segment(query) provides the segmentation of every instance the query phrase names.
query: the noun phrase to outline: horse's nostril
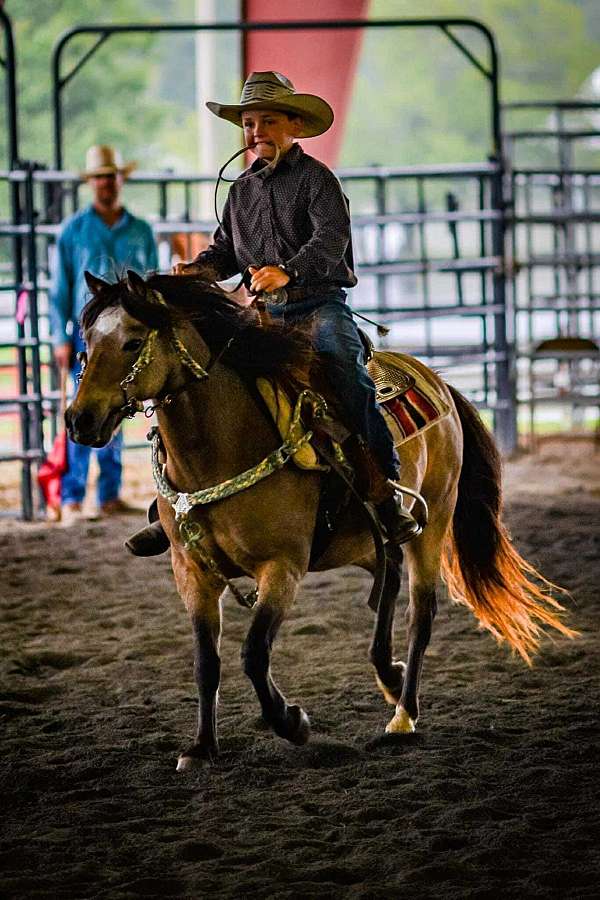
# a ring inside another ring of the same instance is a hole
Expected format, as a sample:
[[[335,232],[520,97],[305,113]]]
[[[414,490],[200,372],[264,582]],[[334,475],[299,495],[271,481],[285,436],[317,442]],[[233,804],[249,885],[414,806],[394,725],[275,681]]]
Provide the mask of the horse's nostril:
[[[81,433],[91,431],[95,423],[94,415],[88,410],[84,410],[76,414],[70,413],[70,419],[71,427],[72,427]]]

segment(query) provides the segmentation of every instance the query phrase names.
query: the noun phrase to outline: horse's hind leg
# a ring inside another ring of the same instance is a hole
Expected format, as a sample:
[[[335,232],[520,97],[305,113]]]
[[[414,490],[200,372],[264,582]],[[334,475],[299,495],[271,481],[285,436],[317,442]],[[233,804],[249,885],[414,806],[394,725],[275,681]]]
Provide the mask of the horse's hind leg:
[[[173,569],[178,590],[189,612],[192,624],[194,645],[194,671],[199,697],[197,731],[194,743],[179,756],[177,771],[186,771],[203,762],[212,760],[218,754],[217,727],[217,695],[220,679],[220,668],[219,645],[221,625],[221,617],[219,599],[223,588],[207,578],[186,552],[174,547],[172,551]]]
[[[393,628],[396,600],[400,589],[402,569],[402,551],[398,547],[398,555],[396,559],[388,555],[387,561],[386,576],[381,599],[377,612],[370,651],[370,658],[376,672],[376,680],[379,687],[388,703],[395,705],[400,699],[404,681],[405,663],[393,659]]]
[[[310,732],[308,716],[300,706],[288,704],[270,674],[270,655],[273,642],[286,613],[295,599],[300,578],[281,563],[271,562],[265,566],[258,578],[258,599],[253,621],[242,649],[242,659],[245,672],[252,682],[260,702],[263,718],[277,735],[299,745],[307,742]]]
[[[409,733],[414,732],[419,713],[418,697],[424,654],[430,639],[433,622],[437,609],[436,587],[439,576],[441,547],[445,529],[432,522],[421,536],[404,546],[409,569],[409,603],[406,615],[407,621],[408,653],[402,690],[394,716],[387,726],[385,731],[395,733]]]

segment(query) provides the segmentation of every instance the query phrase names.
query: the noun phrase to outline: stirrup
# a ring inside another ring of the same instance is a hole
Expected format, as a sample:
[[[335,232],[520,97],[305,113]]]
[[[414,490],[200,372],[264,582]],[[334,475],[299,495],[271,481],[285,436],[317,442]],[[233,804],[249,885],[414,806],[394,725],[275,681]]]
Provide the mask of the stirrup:
[[[388,479],[388,482],[393,486],[396,491],[396,493],[401,495],[406,494],[413,497],[417,503],[421,505],[423,512],[423,518],[420,526],[421,532],[428,523],[429,512],[427,503],[423,496],[418,492],[401,484],[401,483],[392,479]],[[404,510],[404,506],[402,502],[402,507]]]

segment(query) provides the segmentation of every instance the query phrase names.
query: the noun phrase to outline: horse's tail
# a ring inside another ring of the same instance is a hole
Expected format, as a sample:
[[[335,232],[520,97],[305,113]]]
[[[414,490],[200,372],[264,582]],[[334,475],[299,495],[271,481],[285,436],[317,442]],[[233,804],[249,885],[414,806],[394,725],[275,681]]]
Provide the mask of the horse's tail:
[[[449,387],[462,425],[464,440],[463,459],[458,488],[458,497],[452,525],[444,550],[442,565],[442,573],[452,599],[468,606],[479,620],[499,641],[505,640],[531,665],[531,654],[537,650],[544,625],[552,627],[569,637],[578,635],[566,626],[560,618],[565,609],[551,595],[551,590],[567,593],[549,582],[516,551],[501,520],[501,459],[493,439],[474,408],[457,390]]]

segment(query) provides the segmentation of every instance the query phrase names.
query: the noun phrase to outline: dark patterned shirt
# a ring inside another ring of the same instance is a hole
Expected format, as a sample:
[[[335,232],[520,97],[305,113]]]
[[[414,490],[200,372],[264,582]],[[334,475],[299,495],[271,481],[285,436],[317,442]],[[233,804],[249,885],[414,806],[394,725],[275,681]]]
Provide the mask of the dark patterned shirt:
[[[218,278],[223,279],[245,271],[248,266],[284,265],[296,284],[306,288],[353,287],[357,282],[353,267],[349,207],[336,176],[322,163],[304,153],[299,144],[294,144],[282,158],[275,169],[262,174],[267,164],[264,160],[256,160],[232,185],[223,211],[222,224],[215,232],[211,246],[193,261],[213,268]]]

